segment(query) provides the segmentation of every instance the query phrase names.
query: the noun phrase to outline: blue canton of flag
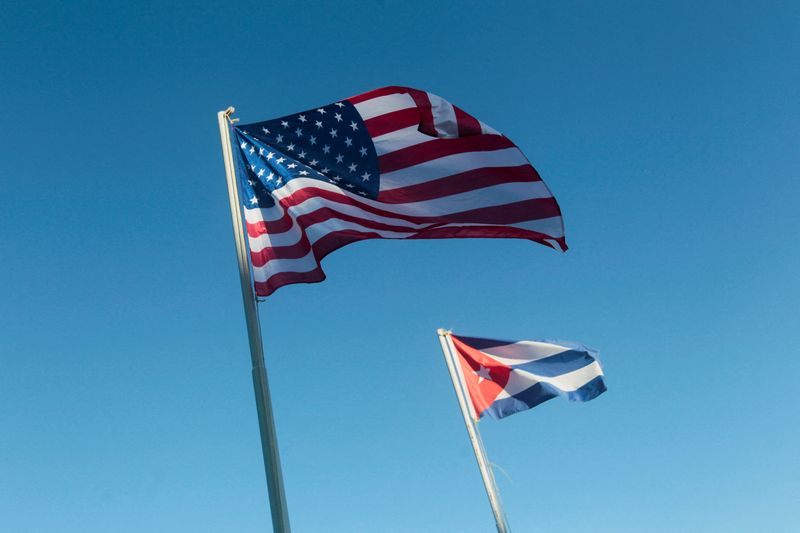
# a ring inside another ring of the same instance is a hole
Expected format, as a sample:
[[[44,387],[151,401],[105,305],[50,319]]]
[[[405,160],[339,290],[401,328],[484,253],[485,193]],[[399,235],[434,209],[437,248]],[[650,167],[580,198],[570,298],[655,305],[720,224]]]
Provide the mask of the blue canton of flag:
[[[296,178],[315,178],[330,183],[367,198],[376,198],[379,190],[379,166],[374,146],[359,114],[350,102],[344,101],[282,118],[248,125],[246,129],[233,128],[245,164],[239,167],[246,173],[246,179],[239,179],[243,194],[244,205],[267,207],[275,204],[271,193]]]

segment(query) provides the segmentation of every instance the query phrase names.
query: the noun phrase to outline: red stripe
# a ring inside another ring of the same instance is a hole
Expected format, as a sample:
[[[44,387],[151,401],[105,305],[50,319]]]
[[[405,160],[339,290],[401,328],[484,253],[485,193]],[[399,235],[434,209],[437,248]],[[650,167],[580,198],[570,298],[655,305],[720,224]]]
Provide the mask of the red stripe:
[[[268,296],[278,288],[285,285],[296,283],[312,283],[319,282],[325,279],[325,275],[320,266],[310,271],[304,272],[280,272],[272,275],[263,282],[254,282],[257,296]],[[363,240],[370,237],[354,235],[342,235],[328,234],[314,244],[314,256],[318,265],[325,256],[341,247],[356,241]]]
[[[380,192],[378,199],[381,203],[392,204],[398,204],[415,202],[433,199],[505,183],[518,182],[534,182],[542,180],[534,168],[530,165],[522,165],[515,167],[487,167],[471,170],[410,186]]]
[[[416,108],[407,108],[374,117],[365,121],[365,125],[371,137],[375,137],[401,129],[419,124],[420,119],[419,110]]]
[[[307,255],[312,249],[317,250],[317,243],[326,242],[334,236],[345,236],[358,238],[359,240],[372,238],[385,239],[425,239],[434,238],[469,237],[524,238],[541,242],[550,247],[554,247],[543,239],[554,238],[539,232],[517,228],[490,226],[446,227],[437,226],[432,228],[417,230],[410,235],[402,237],[384,237],[376,232],[351,229],[335,230],[330,232],[319,239],[312,245],[307,236],[306,232],[302,230],[300,240],[294,245],[267,247],[260,251],[251,253],[251,259],[254,267],[262,267],[271,260],[278,259],[298,259]],[[300,226],[304,230],[308,226]]]
[[[407,238],[414,239],[468,238],[517,238],[529,240],[542,244],[551,248],[555,248],[548,240],[555,240],[560,242],[564,239],[557,239],[539,232],[517,228],[509,227],[487,226],[468,226],[464,227],[440,227],[427,229]],[[561,247],[566,251],[566,243]]]
[[[444,227],[427,229],[407,238],[412,239],[469,238],[516,238],[530,240],[544,245],[553,248],[552,244],[545,239],[555,240],[562,244],[562,249],[567,249],[564,239],[555,239],[537,232],[516,228],[488,226],[473,226],[471,227]],[[274,274],[263,282],[255,282],[256,293],[260,296],[268,296],[278,288],[285,285],[296,283],[312,283],[321,281],[325,279],[325,274],[319,266],[313,270],[306,272],[281,272]],[[374,234],[350,232],[333,232],[318,240],[311,248],[318,264],[330,253],[350,243],[379,237]]]
[[[405,168],[450,155],[468,152],[489,151],[515,147],[514,143],[504,136],[494,135],[474,135],[460,138],[434,138],[428,141],[387,153],[379,157],[380,169],[382,174]]]
[[[406,226],[394,226],[375,221],[337,212],[330,208],[323,208],[301,216],[297,220],[297,225],[301,230],[298,243],[291,245],[267,247],[257,252],[251,251],[251,256],[254,266],[262,266],[272,259],[294,259],[302,257],[307,254],[311,246],[306,233],[307,228],[318,223],[333,219],[357,223],[373,230],[408,232],[419,231],[415,228],[410,228]],[[348,232],[359,234],[367,233],[376,237],[381,238],[377,233],[352,229],[336,231],[334,232],[341,234]]]
[[[419,124],[419,131],[432,136],[433,137],[437,137],[438,133],[435,128],[434,118],[432,111],[432,106],[427,92],[413,89],[409,89],[409,93],[415,102],[417,106],[420,119]]]
[[[479,135],[482,131],[479,121],[453,104],[458,127],[459,135],[462,136]]]
[[[347,98],[347,100],[353,104],[356,104],[375,98],[392,94],[400,94],[409,92],[408,88],[400,86],[389,86],[377,89],[361,94]]]
[[[560,210],[554,198],[532,199],[495,206],[478,208],[446,215],[426,216],[417,216],[395,213],[364,204],[343,194],[313,187],[305,187],[278,202],[286,209],[313,197],[321,198],[332,202],[352,205],[368,213],[394,218],[420,224],[432,223],[436,224],[457,222],[468,223],[508,224],[560,215]],[[286,210],[280,219],[247,224],[248,235],[256,236],[266,233],[281,233],[292,227],[292,219]]]
[[[263,282],[254,282],[255,291],[257,296],[269,296],[276,290],[285,285],[300,283],[314,283],[323,281],[326,277],[320,266],[310,272],[283,272],[275,274]]]

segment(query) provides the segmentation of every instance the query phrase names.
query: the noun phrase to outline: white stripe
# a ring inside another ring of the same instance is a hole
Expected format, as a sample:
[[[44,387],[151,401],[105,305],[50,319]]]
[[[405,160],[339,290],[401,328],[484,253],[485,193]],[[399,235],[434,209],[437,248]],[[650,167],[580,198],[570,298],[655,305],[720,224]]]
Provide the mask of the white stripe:
[[[513,396],[533,386],[538,382],[548,383],[565,392],[571,392],[578,389],[596,377],[604,375],[602,369],[597,361],[588,365],[568,373],[557,376],[549,377],[541,376],[515,368],[509,375],[509,379],[505,387],[498,396],[497,399]]]
[[[498,131],[481,121],[478,121],[481,127],[481,133],[486,134],[501,135]]]
[[[336,218],[332,218],[327,220],[313,224],[305,228],[305,233],[311,245],[329,233],[336,231],[347,230],[375,233],[386,239],[401,239],[420,231],[414,227],[402,232],[376,229],[368,226]],[[289,231],[278,234],[266,234],[255,237],[249,237],[250,250],[257,253],[268,247],[291,246],[300,243],[303,231],[296,223]]]
[[[439,96],[428,92],[427,94],[431,103],[434,122],[434,126],[440,137],[458,137],[458,127],[455,112],[452,104]]]
[[[380,191],[390,190],[417,184],[462,172],[485,167],[509,167],[530,164],[518,148],[511,147],[492,151],[465,152],[442,157],[381,175],[380,182]]]
[[[506,365],[513,366],[537,360],[570,350],[570,348],[550,343],[531,341],[521,341],[519,342],[485,348],[479,350],[491,358],[496,360]]]
[[[527,230],[538,232],[551,237],[560,238],[564,236],[563,218],[559,216],[529,221],[511,225],[510,227],[514,227]],[[549,239],[545,239],[555,244],[556,248],[560,249],[560,245],[556,242]]]
[[[396,93],[378,97],[355,104],[354,106],[361,116],[362,120],[366,121],[371,118],[399,110],[416,107],[416,103],[409,93]]]
[[[361,218],[365,218],[377,222],[389,225],[403,226],[415,229],[426,227],[431,224],[418,224],[401,219],[376,214],[367,211],[358,205],[337,202],[314,196],[297,205],[288,208],[288,215],[294,220],[301,216],[323,208],[329,208],[339,213]],[[264,209],[245,209],[245,217],[248,223],[256,224],[262,221],[272,221],[282,218],[285,211],[281,205],[277,204],[268,210]],[[272,218],[262,218],[265,212]],[[363,203],[368,203],[362,198],[356,198]]]
[[[550,198],[551,194],[543,182],[519,182],[505,183],[433,199],[401,204],[388,204],[366,198],[358,197],[328,183],[310,178],[296,178],[280,189],[272,193],[274,198],[278,201],[307,186],[319,187],[341,194],[346,202],[348,197],[355,203],[374,207],[398,215],[430,217],[449,215],[469,210],[507,204],[532,199]],[[352,205],[324,199],[317,196],[312,196],[299,204],[289,207],[288,212],[294,218],[324,207],[340,210],[342,205]],[[248,222],[257,223],[262,210],[245,210],[245,215]],[[378,216],[360,209],[356,204],[354,208],[363,213],[354,215],[366,218],[378,218]],[[271,210],[282,209],[277,203]]]
[[[381,135],[373,138],[372,140],[378,156],[384,155],[388,153],[419,144],[436,138],[419,131],[419,125],[414,125]]]
[[[311,250],[309,253],[301,258],[293,259],[277,259],[269,262],[265,265],[261,267],[253,267],[254,281],[261,283],[267,281],[272,275],[283,272],[308,272],[313,270],[319,266]]]

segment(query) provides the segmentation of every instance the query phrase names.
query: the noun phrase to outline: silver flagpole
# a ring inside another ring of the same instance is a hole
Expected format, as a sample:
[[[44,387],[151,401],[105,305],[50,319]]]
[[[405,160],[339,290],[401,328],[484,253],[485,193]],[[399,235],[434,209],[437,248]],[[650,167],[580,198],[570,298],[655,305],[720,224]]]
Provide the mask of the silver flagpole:
[[[290,533],[290,528],[276,435],[274,419],[264,359],[260,326],[243,227],[230,135],[231,114],[235,111],[232,106],[218,113],[218,118],[234,234],[252,364],[252,373],[258,417],[263,457],[267,481],[271,514],[274,533]]]
[[[490,469],[488,460],[474,420],[474,411],[470,408],[466,395],[466,387],[464,383],[459,377],[458,370],[456,370],[455,349],[450,338],[450,332],[440,328],[437,331],[445,360],[465,423],[473,449],[494,516],[498,533],[509,533],[509,529],[499,497],[493,474]]]

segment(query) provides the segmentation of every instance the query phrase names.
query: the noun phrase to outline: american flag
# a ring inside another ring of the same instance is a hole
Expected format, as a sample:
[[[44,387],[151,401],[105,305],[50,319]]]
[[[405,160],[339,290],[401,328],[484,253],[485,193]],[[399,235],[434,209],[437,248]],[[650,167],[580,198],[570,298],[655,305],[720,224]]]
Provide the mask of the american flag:
[[[550,191],[520,150],[506,137],[437,95],[419,90],[393,85],[283,118],[232,127],[240,195],[244,208],[256,294],[266,297],[284,284],[318,282],[325,278],[320,262],[327,254],[347,244],[366,239],[414,239],[478,237],[527,239],[564,251],[566,247],[561,210]]]

